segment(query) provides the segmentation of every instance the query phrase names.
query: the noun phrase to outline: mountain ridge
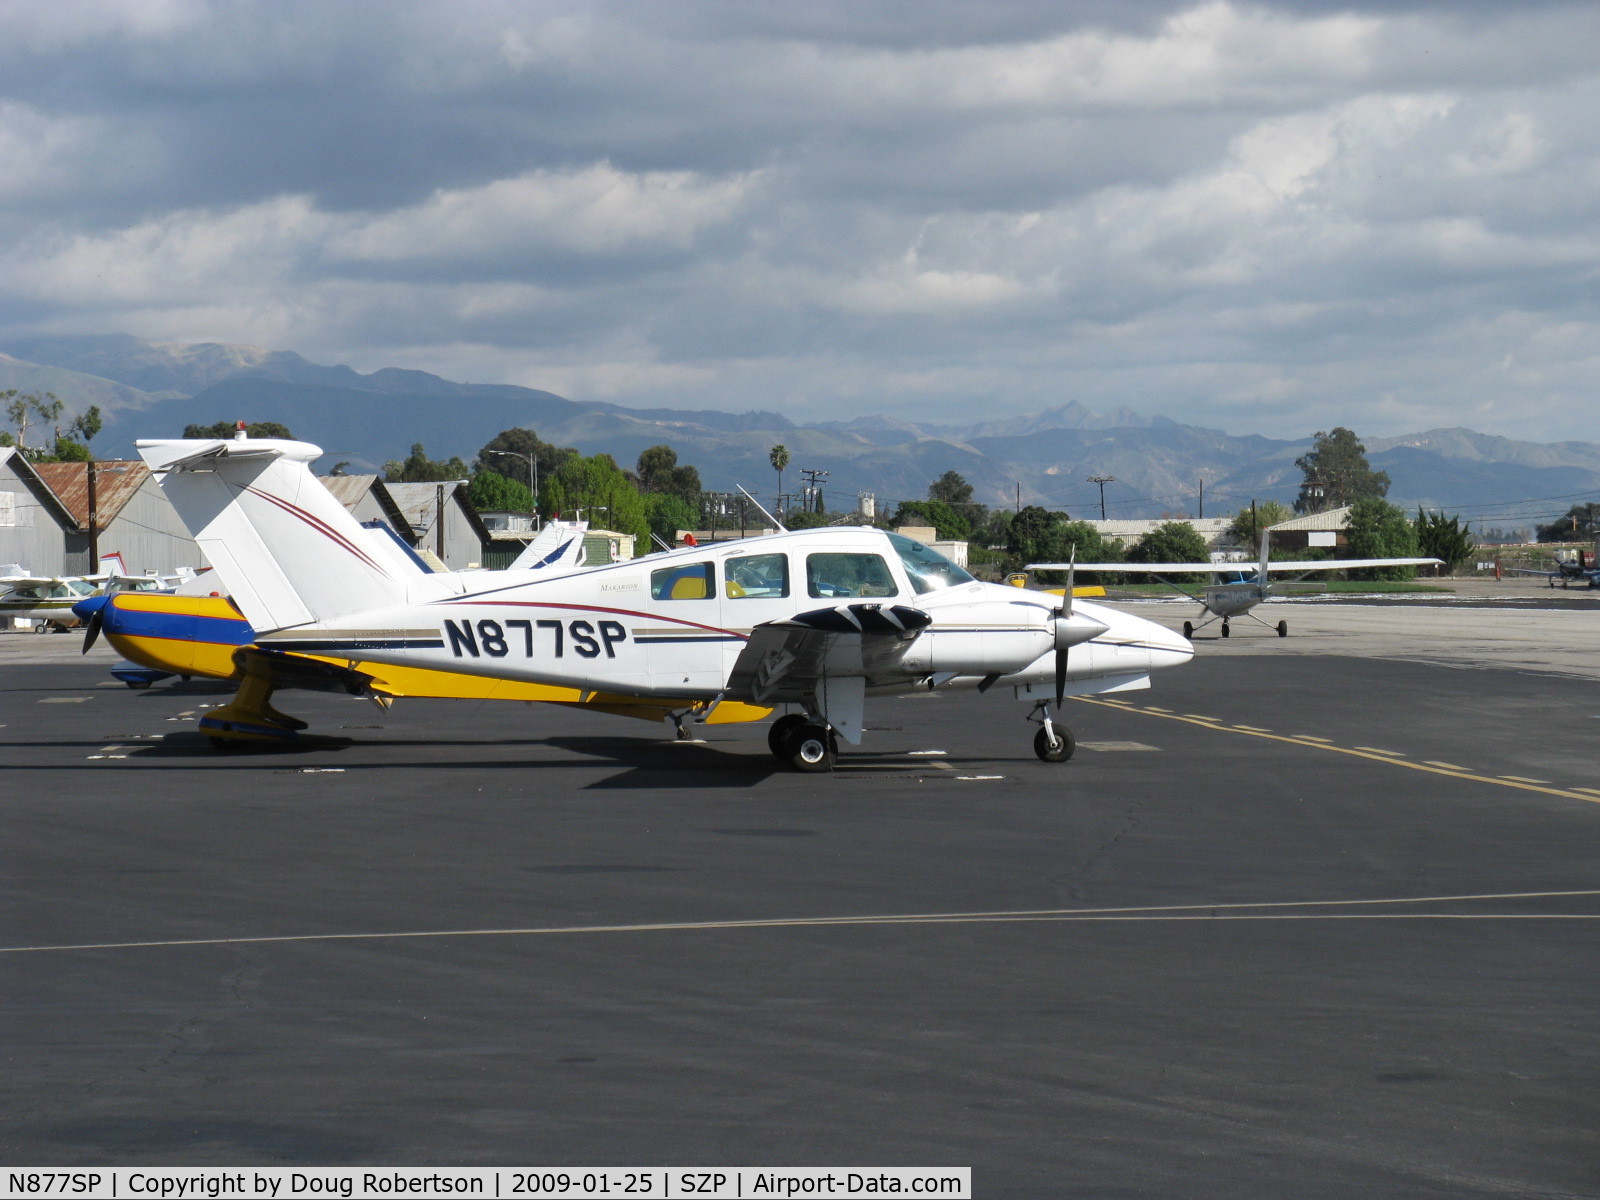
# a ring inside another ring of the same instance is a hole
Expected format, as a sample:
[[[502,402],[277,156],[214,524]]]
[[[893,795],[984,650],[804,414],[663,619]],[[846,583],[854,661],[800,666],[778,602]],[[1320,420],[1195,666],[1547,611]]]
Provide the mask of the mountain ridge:
[[[376,470],[420,441],[433,458],[469,457],[500,430],[522,424],[549,441],[611,456],[628,467],[647,446],[670,443],[713,490],[731,490],[739,484],[764,491],[773,479],[767,452],[779,440],[791,451],[791,481],[804,466],[829,472],[826,494],[830,508],[850,508],[861,491],[889,501],[923,497],[930,482],[949,469],[963,474],[984,504],[1014,504],[1020,483],[1023,501],[1067,509],[1077,516],[1099,515],[1098,491],[1089,476],[1113,475],[1106,491],[1107,516],[1196,515],[1203,485],[1207,512],[1230,510],[1256,499],[1293,500],[1301,476],[1293,462],[1311,446],[1312,438],[1276,439],[1146,417],[1127,407],[1099,414],[1073,399],[1052,409],[958,425],[870,412],[846,421],[804,422],[776,412],[631,408],[609,401],[577,401],[517,384],[463,384],[415,369],[388,367],[364,374],[346,366],[322,366],[295,353],[221,343],[155,343],[120,334],[27,339],[8,348],[56,361],[0,353],[0,386],[55,391],[73,412],[97,402],[106,413],[106,430],[96,450],[128,452],[135,437],[178,436],[184,425],[236,419],[276,420],[359,468]],[[1452,426],[1393,437],[1364,437],[1371,465],[1392,475],[1391,499],[1404,506],[1459,508],[1553,498],[1544,510],[1518,514],[1525,523],[1564,511],[1568,494],[1600,490],[1600,445],[1585,442],[1531,443]]]

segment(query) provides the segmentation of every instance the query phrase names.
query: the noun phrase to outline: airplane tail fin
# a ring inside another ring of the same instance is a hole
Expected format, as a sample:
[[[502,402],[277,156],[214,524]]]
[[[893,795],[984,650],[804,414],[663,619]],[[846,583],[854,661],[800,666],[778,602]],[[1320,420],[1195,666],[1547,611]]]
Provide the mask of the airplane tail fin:
[[[509,570],[536,570],[552,574],[564,573],[582,565],[584,561],[583,533],[588,529],[588,521],[571,522],[549,521],[529,543],[525,549],[509,566]]]
[[[323,454],[319,447],[295,441],[240,438],[226,440],[140,440],[137,448],[216,571],[217,576],[249,623],[260,633],[406,602],[406,578],[389,556],[381,554],[361,525],[311,472],[308,464]]]

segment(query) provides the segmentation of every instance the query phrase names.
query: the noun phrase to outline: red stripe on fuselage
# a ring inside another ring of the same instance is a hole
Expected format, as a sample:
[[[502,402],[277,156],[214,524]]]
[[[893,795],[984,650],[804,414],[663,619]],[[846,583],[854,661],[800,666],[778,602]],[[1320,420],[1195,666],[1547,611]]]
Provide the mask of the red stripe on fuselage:
[[[274,495],[248,485],[245,490],[270,502],[306,523],[356,557],[369,567],[387,577],[388,572],[360,548],[312,514]]]

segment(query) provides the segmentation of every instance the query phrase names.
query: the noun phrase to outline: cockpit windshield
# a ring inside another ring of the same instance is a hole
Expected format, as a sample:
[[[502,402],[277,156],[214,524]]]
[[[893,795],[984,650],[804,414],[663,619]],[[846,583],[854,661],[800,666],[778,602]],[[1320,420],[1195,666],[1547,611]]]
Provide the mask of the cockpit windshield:
[[[928,546],[902,535],[890,533],[888,536],[902,563],[916,592],[924,594],[975,581],[969,573]]]

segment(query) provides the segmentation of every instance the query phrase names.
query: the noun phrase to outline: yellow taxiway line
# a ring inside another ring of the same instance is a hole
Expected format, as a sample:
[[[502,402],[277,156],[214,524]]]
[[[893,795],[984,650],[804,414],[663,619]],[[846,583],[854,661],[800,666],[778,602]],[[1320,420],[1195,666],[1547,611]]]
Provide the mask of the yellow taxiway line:
[[[1217,731],[1233,733],[1342,754],[1447,777],[1483,783],[1600,804],[1600,792],[1585,788],[1562,788],[1549,785],[1545,782],[1513,776],[1491,776],[1437,761],[1410,761],[1400,752],[1368,747],[1341,747],[1326,738],[1310,735],[1283,735],[1249,726],[1227,724],[1217,719],[1176,713],[1151,706],[1139,706],[1127,701],[1075,697],[1079,702],[1122,711],[1182,722]]]

